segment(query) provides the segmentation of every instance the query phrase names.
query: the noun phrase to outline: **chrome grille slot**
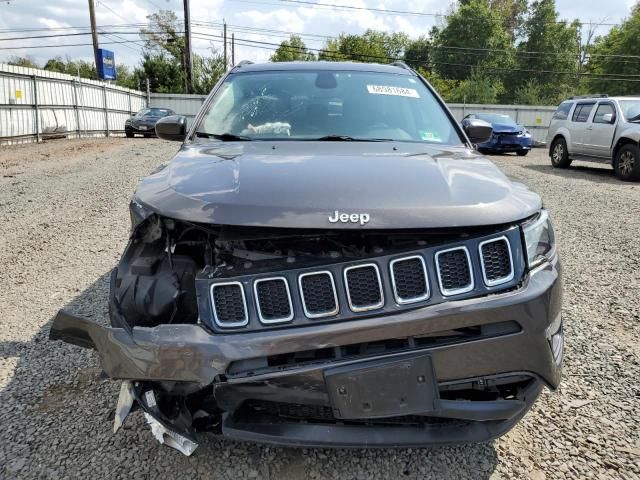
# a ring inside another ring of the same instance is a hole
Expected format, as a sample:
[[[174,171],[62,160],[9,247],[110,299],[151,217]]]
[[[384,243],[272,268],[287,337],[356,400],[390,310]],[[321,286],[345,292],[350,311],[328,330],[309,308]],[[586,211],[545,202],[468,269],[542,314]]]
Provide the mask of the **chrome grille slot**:
[[[336,315],[339,311],[338,301],[335,284],[332,274],[328,271],[321,271],[301,274],[298,279],[300,293],[305,314],[309,318],[321,318]]]
[[[474,289],[474,281],[469,252],[466,247],[456,247],[450,249],[442,250],[437,252],[435,257],[437,270],[441,293],[445,296],[457,295],[469,292]]]
[[[293,307],[288,284],[284,277],[271,277],[254,281],[254,291],[259,320],[264,324],[269,324],[287,322],[293,319]]]
[[[395,299],[398,304],[407,304],[422,301],[430,297],[430,293],[427,272],[425,262],[423,257],[419,255],[397,259],[390,261],[390,268],[392,284]]]
[[[345,268],[344,273],[345,286],[350,309],[355,312],[362,312],[381,308],[384,304],[384,298],[380,273],[377,265],[373,263],[358,265]]]
[[[513,279],[514,273],[512,255],[509,240],[503,236],[498,238],[485,241],[479,244],[479,251],[484,281],[487,286],[494,286],[509,282]]]
[[[224,283],[219,283],[211,285],[211,296],[215,323],[222,328],[228,328],[245,326],[248,322],[248,314],[244,288],[240,282],[228,282]]]

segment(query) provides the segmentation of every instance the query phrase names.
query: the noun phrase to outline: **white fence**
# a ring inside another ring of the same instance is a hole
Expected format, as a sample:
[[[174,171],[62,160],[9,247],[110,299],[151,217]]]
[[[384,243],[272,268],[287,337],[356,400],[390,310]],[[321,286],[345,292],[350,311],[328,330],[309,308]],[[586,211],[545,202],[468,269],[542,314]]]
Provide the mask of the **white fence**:
[[[153,107],[168,108],[174,111],[178,114],[186,116],[188,125],[190,125],[196,115],[207,97],[204,95],[172,94],[150,93],[149,107]]]
[[[0,145],[5,144],[39,141],[47,138],[113,135],[123,133],[125,120],[133,113],[146,106],[147,98],[143,92],[128,89],[102,82],[77,78],[69,75],[35,69],[0,64]]]
[[[456,118],[459,122],[469,113],[494,113],[510,115],[518,124],[525,126],[531,132],[532,136],[537,143],[543,143],[546,138],[547,130],[556,107],[540,106],[506,105],[456,104],[447,104]],[[187,116],[188,120],[192,120],[199,110],[206,97],[205,95],[159,94],[152,93],[150,97],[150,106],[170,108],[178,114]]]

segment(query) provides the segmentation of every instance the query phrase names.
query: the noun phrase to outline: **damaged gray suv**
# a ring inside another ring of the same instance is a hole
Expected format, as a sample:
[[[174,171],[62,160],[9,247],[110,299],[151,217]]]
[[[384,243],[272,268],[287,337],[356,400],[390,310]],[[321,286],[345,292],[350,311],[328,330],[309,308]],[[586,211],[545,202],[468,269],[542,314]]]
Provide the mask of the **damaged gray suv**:
[[[474,151],[473,145],[489,138],[492,127],[479,120],[466,120],[461,127],[429,84],[405,65],[315,62],[256,65],[244,62],[232,69],[216,86],[188,130],[184,116],[165,117],[155,126],[158,137],[184,142],[173,160],[141,182],[131,202],[131,238],[110,279],[110,327],[62,310],[53,321],[50,337],[96,350],[107,376],[123,381],[115,419],[116,431],[131,411],[142,409],[157,438],[189,455],[197,446],[199,432],[214,432],[233,439],[296,446],[384,447],[485,441],[504,434],[526,414],[545,386],[553,390],[559,385],[563,346],[561,271],[552,227],[538,195],[503,175],[494,164]]]

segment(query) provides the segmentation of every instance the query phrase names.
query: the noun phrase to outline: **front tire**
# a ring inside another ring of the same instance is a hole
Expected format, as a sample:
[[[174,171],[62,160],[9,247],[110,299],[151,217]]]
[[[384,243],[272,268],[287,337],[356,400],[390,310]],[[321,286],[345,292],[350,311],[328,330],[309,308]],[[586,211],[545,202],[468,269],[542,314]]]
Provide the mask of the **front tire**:
[[[554,140],[551,147],[551,152],[550,156],[551,160],[551,163],[554,168],[560,168],[564,169],[568,168],[573,160],[569,159],[567,147],[565,139],[561,137]]]
[[[615,157],[614,166],[615,173],[618,178],[624,181],[636,181],[640,180],[640,148],[633,144],[626,144],[619,149]]]
[[[526,156],[529,152],[529,150],[520,150],[515,153],[519,156],[522,157]]]
[[[125,134],[127,138],[132,138],[134,137],[134,133],[129,131],[126,131]]]

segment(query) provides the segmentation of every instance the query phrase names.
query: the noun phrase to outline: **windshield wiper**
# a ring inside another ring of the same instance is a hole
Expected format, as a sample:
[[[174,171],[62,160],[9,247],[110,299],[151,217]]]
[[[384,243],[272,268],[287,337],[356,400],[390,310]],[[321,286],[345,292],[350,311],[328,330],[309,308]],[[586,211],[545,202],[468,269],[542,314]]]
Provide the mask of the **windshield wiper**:
[[[315,141],[343,141],[364,142],[377,142],[392,141],[389,139],[367,138],[357,138],[346,135],[331,134],[333,135],[327,135],[322,137],[310,139],[310,140]]]
[[[628,118],[628,122],[635,122],[640,121],[640,114],[638,115],[637,115],[629,119]]]
[[[209,133],[205,132],[197,132],[194,134],[198,137],[209,138],[217,139],[223,141],[250,141],[253,140],[249,137],[230,133],[214,134]]]

